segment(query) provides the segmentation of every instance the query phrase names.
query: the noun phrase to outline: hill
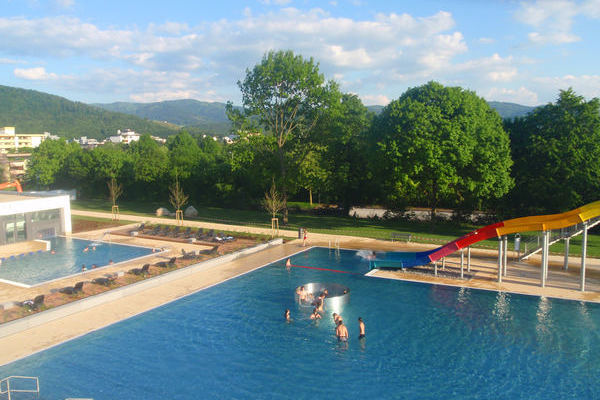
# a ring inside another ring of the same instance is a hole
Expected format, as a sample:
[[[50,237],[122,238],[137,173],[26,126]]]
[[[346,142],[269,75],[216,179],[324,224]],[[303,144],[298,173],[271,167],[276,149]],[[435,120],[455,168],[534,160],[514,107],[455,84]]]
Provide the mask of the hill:
[[[512,119],[516,117],[520,117],[524,116],[535,109],[537,107],[520,105],[519,104],[506,102],[489,101],[488,104],[497,111],[500,116],[504,119]]]
[[[229,133],[231,125],[225,112],[225,104],[216,102],[206,102],[190,99],[148,103],[141,103],[119,102],[104,104],[92,104],[95,106],[111,111],[125,113],[156,121],[161,121],[188,127],[218,135],[225,135]]]
[[[0,85],[0,126],[15,126],[17,133],[41,133],[46,131],[67,138],[86,136],[92,138],[101,139],[116,134],[117,130],[131,129],[141,133],[148,133],[152,135],[165,137],[176,132],[181,128],[174,125],[145,120],[136,116],[108,111],[79,102],[74,102],[61,97],[37,91],[5,86]]]

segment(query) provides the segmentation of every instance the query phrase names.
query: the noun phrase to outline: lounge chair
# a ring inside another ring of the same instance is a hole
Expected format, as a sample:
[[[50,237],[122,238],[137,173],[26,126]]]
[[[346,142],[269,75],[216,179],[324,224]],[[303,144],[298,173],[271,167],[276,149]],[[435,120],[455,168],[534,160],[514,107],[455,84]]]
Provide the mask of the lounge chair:
[[[219,245],[216,245],[211,248],[212,249],[207,249],[199,251],[199,254],[202,255],[208,255],[217,254],[218,252]]]
[[[81,292],[84,284],[84,282],[78,282],[75,286],[71,287],[65,287],[59,290],[59,292],[66,294],[72,295]]]
[[[96,278],[92,280],[92,283],[104,286],[109,286],[113,283],[115,282],[116,276],[112,276],[108,277],[102,277]]]
[[[173,257],[169,259],[168,264],[170,266],[174,266],[176,262],[176,257]]]
[[[183,255],[182,258],[185,259],[195,259],[198,255],[199,254],[195,251],[186,252],[184,249],[181,249],[182,255]]]
[[[163,268],[167,268],[168,266],[167,262],[163,261],[159,261],[161,262],[158,262],[154,264],[156,267]]]
[[[177,226],[167,235],[170,237],[177,237],[179,233],[181,227]]]
[[[157,236],[161,229],[162,228],[158,225],[154,227],[149,233],[150,236]]]
[[[37,296],[32,300],[27,300],[21,303],[20,305],[27,308],[31,311],[33,310],[37,310],[38,308],[44,304],[45,295],[42,294]]]
[[[204,238],[204,232],[203,228],[198,228],[195,235],[196,239],[200,240]]]
[[[184,236],[185,239],[190,239],[188,238],[192,237],[191,231],[191,227],[187,227],[185,231],[183,236]]]
[[[144,275],[148,273],[149,271],[150,264],[146,264],[141,268],[136,268],[129,270],[129,273],[136,275]]]

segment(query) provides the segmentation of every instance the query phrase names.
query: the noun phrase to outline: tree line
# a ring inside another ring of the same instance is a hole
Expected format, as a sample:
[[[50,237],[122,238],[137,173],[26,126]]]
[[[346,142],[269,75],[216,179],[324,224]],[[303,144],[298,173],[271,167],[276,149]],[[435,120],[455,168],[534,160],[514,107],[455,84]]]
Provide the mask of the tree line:
[[[123,198],[144,201],[167,200],[171,183],[178,181],[194,203],[246,208],[259,207],[265,194],[273,184],[282,195],[284,223],[287,219],[287,200],[317,201],[337,205],[344,211],[353,205],[379,204],[392,209],[401,209],[408,205],[436,208],[448,207],[467,212],[477,209],[498,213],[506,216],[567,210],[598,199],[600,180],[600,105],[598,99],[586,100],[569,89],[560,91],[557,101],[538,108],[524,117],[503,121],[485,100],[472,91],[431,82],[408,90],[385,107],[379,115],[369,112],[356,95],[342,92],[335,81],[325,79],[317,62],[289,51],[270,51],[238,83],[242,96],[242,109],[228,105],[227,112],[238,139],[230,145],[183,131],[168,138],[166,145],[160,145],[146,135],[130,145],[107,145],[88,150],[62,139],[45,141],[33,152],[27,174],[28,185],[47,188],[77,188],[84,197],[107,196],[107,182],[114,179],[123,185]]]

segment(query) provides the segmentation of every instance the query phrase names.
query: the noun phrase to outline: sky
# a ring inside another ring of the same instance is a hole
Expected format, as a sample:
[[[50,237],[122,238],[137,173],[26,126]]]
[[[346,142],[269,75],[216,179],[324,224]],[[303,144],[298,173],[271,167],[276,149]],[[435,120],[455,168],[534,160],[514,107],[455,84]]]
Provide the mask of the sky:
[[[499,0],[394,1],[342,0],[321,1],[301,0],[214,1],[150,0],[0,0],[0,84],[43,91],[86,103],[106,103],[118,101],[149,102],[191,98],[196,100],[242,103],[238,82],[270,50],[291,50],[307,58],[313,58],[326,78],[338,82],[342,91],[358,95],[365,105],[385,104],[401,96],[408,88],[434,81],[471,90],[487,100],[537,105],[555,101],[560,89],[572,88],[587,99],[600,95],[600,0],[541,0],[521,1]]]

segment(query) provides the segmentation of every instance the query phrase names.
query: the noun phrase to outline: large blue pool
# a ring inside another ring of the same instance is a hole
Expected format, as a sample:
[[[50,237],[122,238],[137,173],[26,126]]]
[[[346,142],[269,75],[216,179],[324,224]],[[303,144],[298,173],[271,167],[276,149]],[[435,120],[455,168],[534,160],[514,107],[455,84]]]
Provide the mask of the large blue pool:
[[[151,248],[118,244],[99,241],[95,241],[66,237],[55,237],[49,239],[52,251],[41,251],[3,259],[0,265],[0,279],[6,281],[29,286],[56,279],[61,278],[82,272],[82,266],[85,265],[88,270],[94,265],[99,268],[107,265],[111,262],[117,263],[153,253]]]
[[[100,399],[318,399],[335,398],[358,399],[600,399],[600,305],[364,277],[369,265],[354,251],[331,252],[327,249],[315,248],[291,258],[294,264],[352,272],[344,273],[305,268],[286,269],[281,261],[135,317],[0,368],[0,376],[15,375],[40,376],[42,399],[77,397]],[[351,288],[350,301],[341,312],[349,328],[350,342],[339,344],[333,334],[333,324],[329,315],[316,324],[310,320],[308,309],[298,307],[294,301],[294,288],[307,282],[336,282]],[[356,321],[359,315],[366,321],[367,339],[359,342]],[[293,323],[282,322],[284,308],[291,308]]]

